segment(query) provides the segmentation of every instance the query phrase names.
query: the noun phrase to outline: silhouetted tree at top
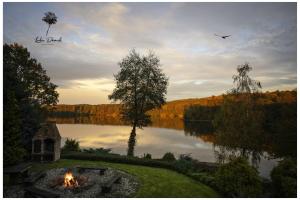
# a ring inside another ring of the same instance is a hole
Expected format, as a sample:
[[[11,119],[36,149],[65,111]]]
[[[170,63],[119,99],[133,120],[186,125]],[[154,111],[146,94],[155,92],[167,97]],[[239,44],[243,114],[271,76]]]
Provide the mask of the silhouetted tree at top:
[[[232,89],[229,93],[237,94],[246,93],[252,93],[259,92],[259,91],[261,88],[261,83],[258,81],[251,79],[248,74],[252,69],[252,67],[250,67],[248,63],[243,64],[245,65],[241,65],[237,67],[237,69],[238,75],[233,75],[233,83],[235,84],[235,88]]]
[[[150,116],[146,112],[152,109],[160,107],[166,102],[166,97],[168,80],[167,78],[160,68],[160,59],[151,52],[146,56],[139,55],[135,50],[131,50],[128,56],[127,56],[119,63],[120,71],[115,76],[116,86],[113,92],[108,98],[115,101],[120,101],[122,105],[121,115],[123,120],[130,123],[133,128],[130,137],[129,142],[128,155],[133,156],[133,148],[135,144],[136,127],[142,128],[143,126],[147,126],[151,121]]]

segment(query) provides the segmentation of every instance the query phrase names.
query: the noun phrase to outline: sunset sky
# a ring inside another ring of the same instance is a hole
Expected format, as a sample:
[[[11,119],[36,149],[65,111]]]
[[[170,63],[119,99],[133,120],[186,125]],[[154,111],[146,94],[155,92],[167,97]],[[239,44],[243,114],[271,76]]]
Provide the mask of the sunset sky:
[[[70,104],[77,104],[81,103],[94,104],[109,103],[107,96],[111,93],[114,87],[113,75],[119,71],[118,62],[127,55],[130,49],[134,48],[139,52],[144,54],[152,49],[161,60],[162,69],[169,78],[167,100],[202,97],[222,94],[232,87],[232,76],[235,72],[237,66],[248,61],[254,70],[249,74],[255,79],[261,81],[264,91],[292,89],[296,88],[297,80],[297,22],[296,3],[4,3],[4,43],[11,43],[17,42],[27,47],[33,57],[37,59],[47,71],[53,83],[58,84],[59,103]],[[58,18],[58,23],[50,27],[49,36],[57,38],[62,37],[62,42],[52,45],[42,45],[34,42],[36,36],[45,36],[48,26],[42,19],[44,13],[49,11],[54,12]],[[225,40],[214,35],[218,34],[233,35]]]

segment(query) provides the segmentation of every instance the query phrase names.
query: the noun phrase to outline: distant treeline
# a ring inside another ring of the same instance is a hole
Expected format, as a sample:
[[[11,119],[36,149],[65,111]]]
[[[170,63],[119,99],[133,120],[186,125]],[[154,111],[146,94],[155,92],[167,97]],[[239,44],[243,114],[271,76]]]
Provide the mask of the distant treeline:
[[[278,113],[288,109],[285,108],[287,107],[294,106],[293,104],[297,105],[296,104],[297,98],[297,92],[295,91],[278,91],[274,92],[270,92],[272,93],[267,92],[260,95],[256,101],[258,105],[260,105],[264,111],[264,112],[266,116],[265,116],[268,120],[268,122],[273,122],[279,114]],[[196,105],[192,105],[185,109],[184,116],[184,120],[187,121],[193,122],[194,121],[211,121],[214,119],[215,115],[219,110],[220,108],[220,103],[219,105],[211,106],[204,106],[200,104],[194,104]]]
[[[196,120],[200,119],[207,120],[211,120],[216,108],[221,105],[223,101],[223,95],[219,96],[213,96],[204,98],[186,99],[173,101],[169,102],[164,105],[159,109],[150,110],[149,114],[151,115],[152,120],[161,119],[172,119],[176,118],[190,120]],[[85,104],[71,105],[59,104],[48,109],[50,117],[67,117],[90,116],[95,116],[108,117],[118,119],[120,118],[120,112],[121,104],[109,104],[91,105]],[[274,92],[270,92],[262,93],[258,103],[265,105],[265,104],[282,103],[289,103],[296,102],[297,96],[297,91],[276,91]],[[204,107],[210,107],[208,108],[202,108]]]

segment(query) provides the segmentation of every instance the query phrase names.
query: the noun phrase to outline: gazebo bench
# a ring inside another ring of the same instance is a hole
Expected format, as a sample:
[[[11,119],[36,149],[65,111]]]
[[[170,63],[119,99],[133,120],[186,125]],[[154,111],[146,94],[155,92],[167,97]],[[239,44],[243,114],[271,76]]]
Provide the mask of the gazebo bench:
[[[4,169],[4,174],[8,174],[9,175],[9,179],[10,183],[23,183],[25,178],[27,178],[29,176],[28,172],[31,167],[31,163],[22,163],[17,165],[5,168]]]

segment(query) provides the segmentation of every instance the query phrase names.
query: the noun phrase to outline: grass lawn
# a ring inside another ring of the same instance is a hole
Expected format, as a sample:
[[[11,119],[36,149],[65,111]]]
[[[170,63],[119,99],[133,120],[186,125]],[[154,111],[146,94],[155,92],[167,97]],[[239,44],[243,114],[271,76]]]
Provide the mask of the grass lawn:
[[[100,166],[109,167],[125,171],[131,174],[136,176],[140,181],[141,185],[138,191],[135,195],[135,197],[201,197],[220,197],[213,189],[186,176],[170,170],[159,168],[155,168],[143,166],[124,164],[111,163],[99,161],[92,161],[72,160],[62,159],[56,162],[45,164],[41,164],[35,163],[31,170],[36,171],[44,170],[53,168],[70,167],[75,165],[86,166]]]

